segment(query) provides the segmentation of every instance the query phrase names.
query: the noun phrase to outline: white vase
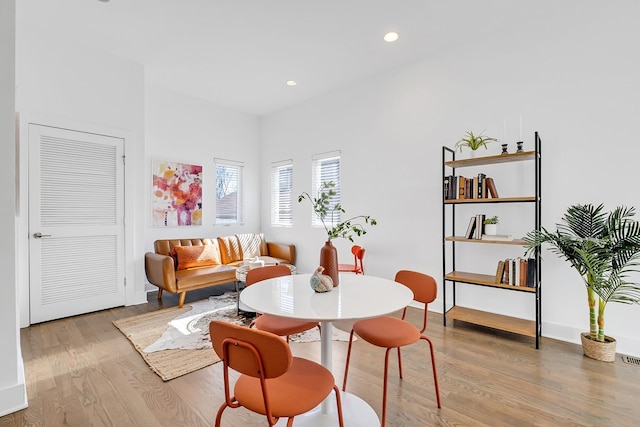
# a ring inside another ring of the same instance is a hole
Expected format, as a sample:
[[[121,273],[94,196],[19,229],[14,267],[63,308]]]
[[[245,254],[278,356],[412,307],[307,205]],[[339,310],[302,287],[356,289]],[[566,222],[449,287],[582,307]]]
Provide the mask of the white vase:
[[[497,224],[485,224],[484,227],[484,234],[489,235],[497,235]]]

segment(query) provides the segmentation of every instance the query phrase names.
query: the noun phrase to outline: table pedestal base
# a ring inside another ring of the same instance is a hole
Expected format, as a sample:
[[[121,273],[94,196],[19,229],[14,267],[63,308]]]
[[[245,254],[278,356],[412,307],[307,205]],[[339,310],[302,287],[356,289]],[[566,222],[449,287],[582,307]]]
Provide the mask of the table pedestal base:
[[[341,392],[344,425],[350,427],[370,427],[380,425],[380,421],[372,407],[360,398],[347,392]],[[319,427],[339,426],[335,396],[334,392],[331,392],[326,401],[328,408],[327,414],[322,412],[323,403],[307,413],[296,416],[294,420],[295,427],[304,427],[308,426]],[[286,426],[287,422],[287,418],[282,418],[275,426]]]

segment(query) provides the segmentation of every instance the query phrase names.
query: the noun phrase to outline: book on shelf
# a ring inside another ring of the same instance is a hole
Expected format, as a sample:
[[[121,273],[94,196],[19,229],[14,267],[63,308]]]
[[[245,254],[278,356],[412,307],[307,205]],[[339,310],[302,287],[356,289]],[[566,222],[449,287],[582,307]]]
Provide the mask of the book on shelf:
[[[460,199],[464,199],[465,197],[465,184],[466,178],[463,176],[459,176],[458,179],[458,189],[457,198]]]
[[[493,178],[489,177],[487,177],[485,181],[486,181],[487,191],[488,189],[488,195],[492,198],[499,198],[499,197]]]
[[[449,194],[450,176],[444,176],[443,183],[443,196],[446,201],[449,197]]]
[[[536,275],[536,262],[535,258],[528,258],[527,261],[527,269],[526,282],[526,286],[532,288],[536,287],[535,281]]]
[[[519,265],[519,269],[518,286],[522,286],[522,287],[526,286],[526,277],[527,273],[528,265],[527,261],[523,258],[518,258]]]
[[[485,214],[477,214],[475,218],[476,218],[475,225],[476,223],[474,235],[474,239],[480,240],[484,231],[484,226]]]
[[[486,186],[485,179],[486,175],[483,173],[479,173],[477,177],[478,179],[478,186],[476,196],[476,198],[481,199],[479,198],[484,198],[483,195],[486,190]]]
[[[503,279],[504,272],[505,266],[505,261],[499,259],[498,263],[495,276],[495,283],[501,283]]]
[[[511,235],[492,235],[482,234],[481,240],[505,241],[513,241],[513,236]]]
[[[501,283],[509,284],[510,280],[511,261],[508,257],[504,262],[504,272],[503,274]]]
[[[470,239],[472,239],[474,236],[476,220],[476,216],[474,216],[470,218],[470,219],[467,230],[465,234],[465,238]]]

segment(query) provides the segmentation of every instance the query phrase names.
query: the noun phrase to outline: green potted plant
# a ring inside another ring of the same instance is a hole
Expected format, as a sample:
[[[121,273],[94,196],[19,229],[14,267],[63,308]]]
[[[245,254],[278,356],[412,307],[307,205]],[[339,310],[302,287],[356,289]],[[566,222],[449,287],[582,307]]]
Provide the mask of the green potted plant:
[[[494,217],[486,218],[484,221],[484,233],[487,235],[497,235],[497,225],[499,221],[499,220],[498,216],[492,216]]]
[[[311,202],[313,211],[321,222],[327,234],[327,240],[321,251],[320,266],[324,267],[324,274],[328,275],[332,278],[334,285],[338,285],[338,266],[337,251],[331,241],[336,238],[345,238],[352,242],[354,241],[354,235],[359,236],[366,234],[365,224],[375,226],[378,222],[369,215],[359,215],[337,223],[330,221],[335,217],[335,213],[346,213],[340,203],[332,204],[331,199],[337,194],[334,188],[337,185],[331,181],[322,183],[319,189],[316,197],[312,197],[306,192],[301,193],[298,197],[298,203],[306,199]]]
[[[471,151],[471,156],[474,157],[477,150],[482,147],[486,149],[488,148],[487,145],[492,142],[496,142],[498,139],[486,136],[481,133],[476,135],[471,131],[467,131],[464,137],[459,140],[456,144],[454,148],[462,152],[465,147],[469,148]]]
[[[580,334],[585,355],[599,360],[610,361],[615,360],[615,339],[605,335],[605,308],[609,302],[632,304],[640,303],[640,284],[629,279],[630,274],[638,271],[640,255],[640,223],[633,219],[636,209],[620,206],[608,213],[603,211],[603,205],[571,205],[562,218],[563,223],[557,224],[555,233],[543,228],[526,233],[525,239],[528,254],[549,243],[551,251],[567,261],[582,277],[587,293],[590,321],[590,332]]]

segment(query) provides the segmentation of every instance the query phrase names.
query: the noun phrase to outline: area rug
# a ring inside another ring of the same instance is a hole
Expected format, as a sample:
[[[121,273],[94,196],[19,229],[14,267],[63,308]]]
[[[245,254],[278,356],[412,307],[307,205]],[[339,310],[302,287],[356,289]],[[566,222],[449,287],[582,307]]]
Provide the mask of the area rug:
[[[165,381],[170,380],[210,365],[220,360],[211,347],[208,328],[209,322],[214,319],[218,319],[237,324],[248,326],[251,320],[243,316],[238,316],[236,306],[236,293],[228,292],[223,295],[213,297],[187,305],[182,308],[168,308],[114,321],[113,323],[129,340],[151,369]],[[290,337],[290,342],[295,343],[319,341],[320,335],[317,328]],[[333,327],[333,340],[348,341],[349,333]]]

